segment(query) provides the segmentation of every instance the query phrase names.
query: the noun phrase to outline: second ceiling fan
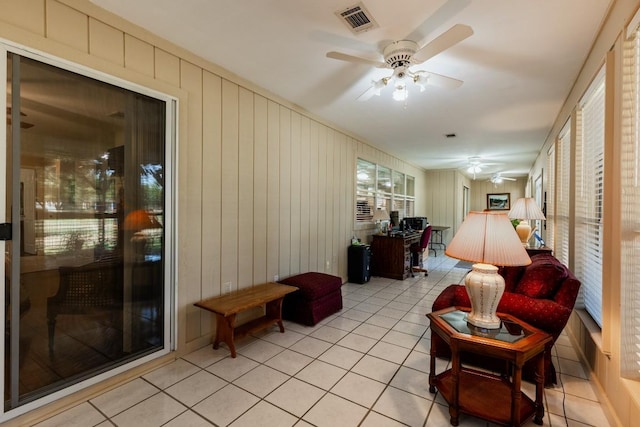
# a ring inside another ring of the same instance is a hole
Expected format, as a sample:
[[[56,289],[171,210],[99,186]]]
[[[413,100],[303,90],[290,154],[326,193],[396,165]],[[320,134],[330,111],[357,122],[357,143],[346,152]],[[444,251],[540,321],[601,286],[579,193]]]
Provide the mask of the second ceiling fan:
[[[372,82],[371,86],[357,98],[361,101],[366,101],[375,95],[379,95],[381,90],[388,85],[394,85],[394,100],[405,100],[407,96],[407,83],[415,83],[423,91],[426,85],[434,85],[447,88],[456,88],[462,85],[463,81],[450,77],[423,70],[412,71],[410,67],[420,64],[471,36],[473,32],[471,27],[461,24],[457,24],[423,46],[418,46],[417,42],[410,40],[400,40],[392,42],[383,49],[382,53],[384,62],[333,51],[326,54],[328,58],[370,65],[379,68],[388,68],[394,71],[391,75]]]

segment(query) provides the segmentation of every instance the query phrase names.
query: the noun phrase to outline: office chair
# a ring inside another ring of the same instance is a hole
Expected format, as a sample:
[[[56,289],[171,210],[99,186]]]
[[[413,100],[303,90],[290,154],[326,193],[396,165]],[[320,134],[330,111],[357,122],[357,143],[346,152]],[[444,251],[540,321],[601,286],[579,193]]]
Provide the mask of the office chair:
[[[432,231],[432,225],[427,225],[422,234],[421,239],[419,244],[415,243],[410,246],[411,258],[411,277],[415,277],[414,271],[423,272],[425,273],[425,277],[428,276],[428,270],[423,267],[420,261],[421,257],[428,245],[431,237]]]

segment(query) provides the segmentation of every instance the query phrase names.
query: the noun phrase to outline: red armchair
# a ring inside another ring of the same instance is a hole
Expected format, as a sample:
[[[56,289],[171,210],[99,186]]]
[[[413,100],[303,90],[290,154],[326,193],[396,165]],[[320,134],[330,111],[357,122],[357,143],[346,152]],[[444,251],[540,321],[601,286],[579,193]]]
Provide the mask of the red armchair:
[[[547,346],[545,354],[545,387],[556,383],[556,374],[551,357],[551,349],[569,319],[578,294],[580,283],[570,270],[550,254],[531,255],[532,264],[522,267],[501,267],[500,274],[505,278],[505,291],[497,308],[498,312],[510,314],[552,335],[553,339]],[[433,311],[452,306],[471,307],[464,285],[450,285],[435,300],[432,307]],[[450,358],[449,348],[441,338],[435,335],[432,339],[436,350],[436,356]],[[532,379],[536,368],[531,364],[525,364],[523,376],[528,379]],[[493,368],[491,359],[475,360],[467,360],[467,362]]]

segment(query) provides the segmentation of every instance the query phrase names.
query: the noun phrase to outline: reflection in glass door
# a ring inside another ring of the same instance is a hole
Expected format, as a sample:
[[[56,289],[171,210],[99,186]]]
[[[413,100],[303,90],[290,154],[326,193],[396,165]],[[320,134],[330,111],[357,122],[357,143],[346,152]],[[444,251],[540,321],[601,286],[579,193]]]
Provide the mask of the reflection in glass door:
[[[153,97],[10,53],[7,59],[7,84],[6,223],[11,223],[13,238],[5,245],[5,309],[6,317],[4,407],[6,411],[146,355],[166,349],[168,333],[165,310],[168,298],[165,292],[165,237],[167,114],[173,107],[170,100]]]

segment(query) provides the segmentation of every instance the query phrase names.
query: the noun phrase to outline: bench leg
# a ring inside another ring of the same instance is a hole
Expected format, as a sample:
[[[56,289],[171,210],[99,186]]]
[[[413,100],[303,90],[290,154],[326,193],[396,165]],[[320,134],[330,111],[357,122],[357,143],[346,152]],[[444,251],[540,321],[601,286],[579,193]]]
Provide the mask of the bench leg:
[[[282,308],[283,298],[279,298],[279,299],[266,303],[265,313],[266,317],[275,321],[278,325],[281,333],[285,332],[282,320]]]
[[[218,349],[220,342],[225,342],[228,346],[230,350],[232,359],[236,357],[236,352],[234,342],[234,332],[236,315],[234,314],[227,317],[216,313],[216,336],[213,345],[213,349]]]

